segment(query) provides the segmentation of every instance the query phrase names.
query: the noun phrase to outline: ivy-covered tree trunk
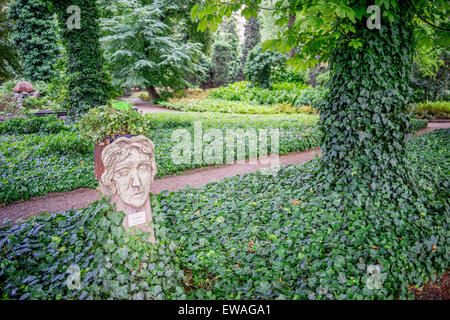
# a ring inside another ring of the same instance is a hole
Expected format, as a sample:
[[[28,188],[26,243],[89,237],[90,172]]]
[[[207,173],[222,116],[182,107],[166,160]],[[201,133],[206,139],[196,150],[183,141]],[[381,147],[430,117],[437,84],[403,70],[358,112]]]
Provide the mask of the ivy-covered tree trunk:
[[[330,90],[321,112],[323,163],[324,173],[334,177],[336,185],[353,188],[355,183],[362,184],[373,190],[380,189],[390,193],[401,185],[408,183],[405,154],[405,138],[409,130],[410,116],[408,108],[411,93],[409,85],[412,63],[414,43],[410,9],[405,7],[403,16],[397,16],[394,22],[381,21],[381,30],[375,29],[371,30],[366,27],[365,23],[356,25],[356,32],[352,37],[362,39],[364,44],[356,49],[350,46],[347,39],[342,41],[333,54],[331,61],[331,69]]]
[[[67,70],[68,74],[69,97],[67,102],[69,110],[70,117],[75,120],[85,113],[91,108],[106,104],[108,100],[111,89],[108,75],[104,69],[104,59],[99,40],[101,35],[99,24],[99,14],[97,9],[96,0],[49,0],[57,11],[63,42],[67,50],[68,60]],[[67,22],[74,13],[67,13],[67,9],[72,5],[77,6],[80,10],[80,28],[69,28]]]
[[[13,27],[13,23],[8,18],[7,13],[6,0],[0,0],[0,63],[0,83],[12,77],[14,73],[14,71],[19,69],[20,67],[18,60],[19,58],[17,53],[10,39]]]
[[[48,5],[38,0],[15,0],[11,5],[9,9],[9,17],[15,20],[14,30],[12,39],[19,51],[22,58],[23,75],[25,79],[33,81],[50,81],[55,73],[53,66],[56,62],[59,52],[56,38],[57,24],[53,13],[49,10]]]

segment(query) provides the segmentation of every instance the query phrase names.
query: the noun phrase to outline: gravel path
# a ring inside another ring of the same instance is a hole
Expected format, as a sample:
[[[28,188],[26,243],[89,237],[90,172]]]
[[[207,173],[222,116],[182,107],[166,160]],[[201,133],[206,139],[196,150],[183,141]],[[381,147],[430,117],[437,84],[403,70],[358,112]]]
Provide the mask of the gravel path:
[[[73,191],[58,193],[54,193],[43,196],[34,197],[27,201],[21,202],[14,202],[5,207],[0,207],[0,224],[3,219],[8,218],[14,221],[20,218],[24,219],[45,212],[61,212],[70,209],[74,209],[87,207],[93,201],[100,199],[99,191],[92,189],[78,189]],[[218,181],[231,176],[249,173],[269,166],[262,164],[248,164],[248,160],[246,164],[236,164],[224,165],[216,167],[206,167],[185,171],[182,175],[166,176],[155,180],[152,184],[151,193],[156,194],[164,190],[173,191],[185,188],[188,184],[191,187],[198,187],[214,181]],[[320,148],[299,152],[293,152],[280,157],[280,164],[299,164],[307,162],[320,155]],[[437,129],[446,128],[450,128],[450,122],[434,122],[428,124],[428,127],[417,132],[420,135]]]

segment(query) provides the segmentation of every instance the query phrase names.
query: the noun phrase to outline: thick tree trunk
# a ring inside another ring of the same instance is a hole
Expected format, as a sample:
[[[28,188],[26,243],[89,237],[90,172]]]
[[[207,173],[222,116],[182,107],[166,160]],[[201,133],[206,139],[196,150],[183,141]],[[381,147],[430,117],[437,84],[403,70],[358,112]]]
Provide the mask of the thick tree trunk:
[[[408,183],[405,161],[405,139],[411,122],[408,109],[410,93],[409,81],[411,72],[413,48],[414,44],[410,10],[405,8],[403,16],[399,16],[393,23],[383,20],[381,29],[368,30],[364,21],[356,26],[356,33],[350,38],[363,40],[363,45],[356,49],[350,46],[345,37],[333,53],[330,63],[331,68],[330,91],[321,110],[321,129],[323,133],[322,147],[323,155],[322,160],[323,172],[334,179],[333,183],[351,188],[350,182],[370,185],[373,190],[383,184],[383,189],[392,187],[392,183],[396,184]]]
[[[152,86],[147,87],[146,89],[148,93],[149,97],[150,100],[152,101],[160,99],[160,97],[157,92],[155,87],[151,85]]]

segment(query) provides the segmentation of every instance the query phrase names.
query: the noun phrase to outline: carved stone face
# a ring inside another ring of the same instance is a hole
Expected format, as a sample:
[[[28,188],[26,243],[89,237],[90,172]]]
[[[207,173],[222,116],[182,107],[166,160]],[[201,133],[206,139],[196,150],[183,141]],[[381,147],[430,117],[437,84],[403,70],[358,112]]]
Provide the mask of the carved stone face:
[[[110,145],[105,148],[102,154],[102,159],[105,167],[105,171],[100,179],[106,188],[106,193],[112,196],[117,195],[123,203],[136,208],[143,206],[149,197],[151,183],[156,173],[156,165],[153,154],[154,146],[152,142],[147,138],[143,136],[129,138],[119,138]]]
[[[134,207],[139,207],[143,205],[149,196],[152,173],[151,163],[148,155],[139,152],[138,150],[134,149],[124,161],[116,163],[115,167],[113,180],[115,184],[118,195],[124,202]]]

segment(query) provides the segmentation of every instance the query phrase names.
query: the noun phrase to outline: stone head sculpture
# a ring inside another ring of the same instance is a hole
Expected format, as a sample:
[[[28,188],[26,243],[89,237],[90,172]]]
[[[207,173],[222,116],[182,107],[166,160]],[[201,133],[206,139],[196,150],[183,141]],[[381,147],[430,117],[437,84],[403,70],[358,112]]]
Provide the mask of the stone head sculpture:
[[[130,138],[119,138],[105,148],[102,154],[102,160],[106,171],[101,175],[101,180],[105,194],[116,195],[121,201],[130,206],[136,208],[142,207],[149,197],[150,189],[150,185],[157,171],[154,155],[154,145],[152,141],[143,136],[137,136]]]

